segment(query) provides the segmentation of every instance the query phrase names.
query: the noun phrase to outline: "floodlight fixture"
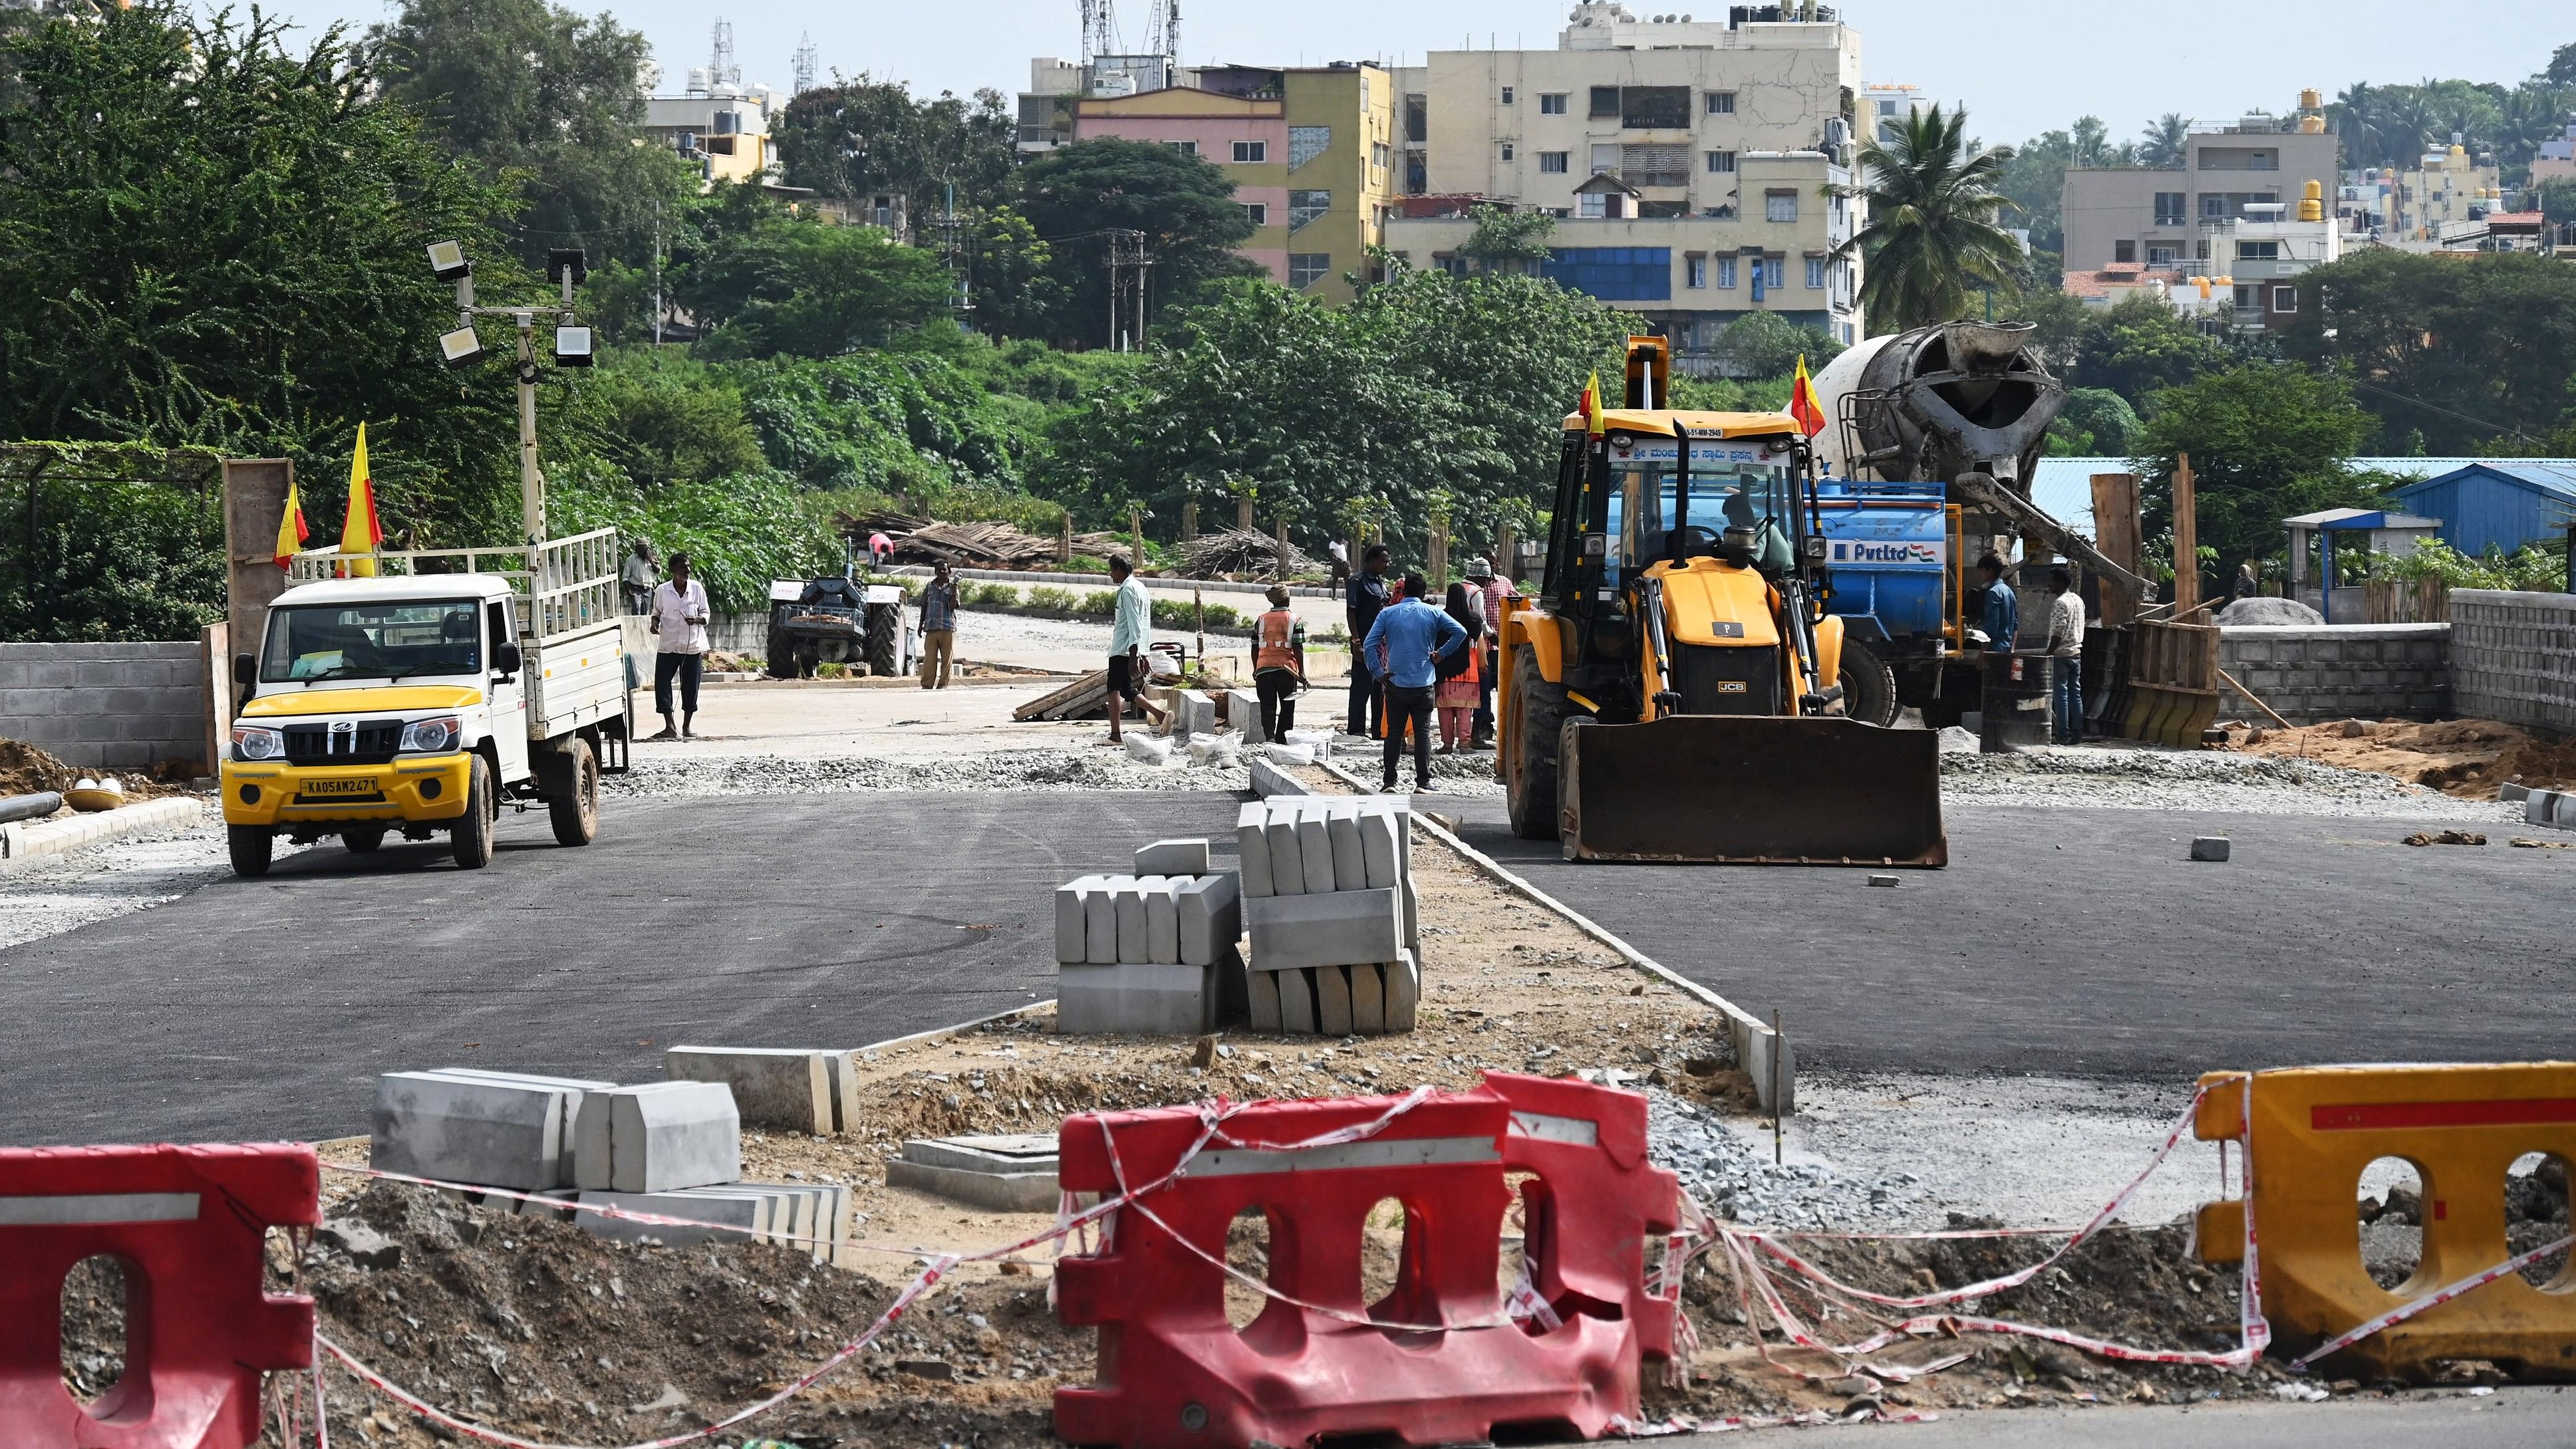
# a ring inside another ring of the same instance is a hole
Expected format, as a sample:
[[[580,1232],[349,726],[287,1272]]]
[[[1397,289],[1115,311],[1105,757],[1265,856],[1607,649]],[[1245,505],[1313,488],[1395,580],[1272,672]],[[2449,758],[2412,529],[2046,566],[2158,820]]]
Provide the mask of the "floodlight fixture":
[[[546,276],[549,283],[560,283],[568,276],[576,287],[586,280],[587,271],[585,252],[580,248],[550,248],[547,255]]]
[[[554,350],[557,365],[567,367],[590,367],[595,361],[592,329],[586,326],[559,325],[555,330]]]
[[[475,328],[470,324],[442,334],[438,340],[443,359],[450,366],[465,366],[480,359],[484,351],[481,340]]]
[[[442,282],[454,282],[471,274],[472,266],[460,243],[452,240],[429,244],[426,249],[429,261],[436,279]]]

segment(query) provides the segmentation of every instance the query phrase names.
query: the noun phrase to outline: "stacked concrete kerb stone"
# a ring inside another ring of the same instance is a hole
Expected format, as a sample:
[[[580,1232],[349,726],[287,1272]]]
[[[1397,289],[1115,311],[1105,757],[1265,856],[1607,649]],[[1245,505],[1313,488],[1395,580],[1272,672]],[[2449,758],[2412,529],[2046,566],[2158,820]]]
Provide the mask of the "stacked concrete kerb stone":
[[[2279,715],[2297,725],[2347,718],[2433,720],[2449,717],[2453,708],[2452,624],[2422,623],[2381,625],[2222,626],[2220,637],[2220,667]],[[2264,718],[2261,709],[2222,681],[2220,710],[2230,717]]]
[[[1410,815],[1403,799],[1389,796],[1282,796],[1242,806],[1237,829],[1249,934],[1249,1011],[1253,1030],[1286,1034],[1373,1035],[1412,1031],[1420,994],[1418,891],[1410,871]]]
[[[1133,873],[1085,875],[1063,885],[1055,893],[1059,1032],[1070,1034],[1196,1035],[1215,1030],[1242,995],[1241,892],[1237,874],[1211,869],[1209,841],[1189,839],[1157,841],[1134,852]]]
[[[840,1263],[847,1257],[851,1202],[845,1186],[742,1182],[741,1119],[730,1088],[720,1082],[668,1081],[633,1085],[479,1069],[445,1068],[380,1076],[372,1123],[369,1163],[378,1170],[431,1179],[468,1201],[525,1216],[551,1215],[608,1239],[678,1244],[720,1239],[802,1243],[816,1261]],[[572,1203],[686,1219],[701,1226],[651,1224],[573,1210]],[[531,1195],[523,1199],[488,1195],[477,1188],[498,1188]]]
[[[2576,832],[2576,793],[2543,789],[2531,789],[2523,797],[2526,823]]]
[[[2525,591],[2455,590],[2451,594],[2451,661],[2457,709],[2464,716],[2494,719],[2558,739],[2576,734],[2576,595]]]

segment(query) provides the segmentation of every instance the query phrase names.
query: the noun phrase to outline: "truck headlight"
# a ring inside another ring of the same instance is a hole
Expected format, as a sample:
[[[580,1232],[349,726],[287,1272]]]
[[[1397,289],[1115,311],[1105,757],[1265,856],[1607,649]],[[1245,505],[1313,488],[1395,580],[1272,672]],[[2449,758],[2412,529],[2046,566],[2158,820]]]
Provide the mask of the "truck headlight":
[[[399,742],[399,750],[403,752],[442,753],[457,749],[461,736],[461,719],[455,715],[411,722],[405,726]]]
[[[244,761],[265,761],[283,758],[285,752],[282,732],[276,728],[236,725],[230,733],[236,759]]]

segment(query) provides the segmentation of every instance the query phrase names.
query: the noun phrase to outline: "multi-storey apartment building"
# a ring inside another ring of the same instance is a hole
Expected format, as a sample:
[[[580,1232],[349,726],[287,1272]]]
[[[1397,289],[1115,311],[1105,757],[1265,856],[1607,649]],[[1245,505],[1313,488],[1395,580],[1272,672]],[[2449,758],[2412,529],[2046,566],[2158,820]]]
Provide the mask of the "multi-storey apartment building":
[[[2295,205],[2311,181],[2333,196],[2340,181],[2337,141],[2316,109],[2315,91],[2302,96],[2302,113],[2285,119],[2252,114],[2231,125],[2195,127],[2188,135],[2180,168],[2068,169],[2063,182],[2064,266],[2069,273],[2098,273],[2117,262],[2157,269],[2212,259],[2209,228],[2248,216],[2248,206]]]

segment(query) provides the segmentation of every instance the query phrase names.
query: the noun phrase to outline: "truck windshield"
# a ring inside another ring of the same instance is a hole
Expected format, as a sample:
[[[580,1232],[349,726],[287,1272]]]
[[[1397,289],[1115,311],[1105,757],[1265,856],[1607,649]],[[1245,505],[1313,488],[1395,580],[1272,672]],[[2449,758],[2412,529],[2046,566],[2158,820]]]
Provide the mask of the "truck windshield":
[[[1731,527],[1751,527],[1757,532],[1757,557],[1767,559],[1784,550],[1796,510],[1789,463],[1763,455],[1760,448],[1695,439],[1691,451],[1690,501],[1685,515],[1678,507],[1675,445],[1667,438],[1637,442],[1624,456],[1613,450],[1608,532],[1619,543],[1609,569],[1613,583],[1623,569],[1639,568],[1666,554],[1666,535],[1677,520],[1718,537]]]
[[[472,600],[291,606],[272,610],[260,673],[263,683],[354,678],[394,678],[425,674],[475,674],[481,669],[480,606]]]

